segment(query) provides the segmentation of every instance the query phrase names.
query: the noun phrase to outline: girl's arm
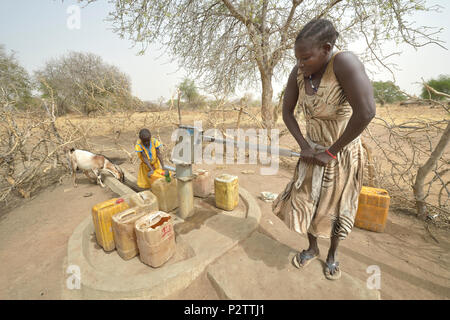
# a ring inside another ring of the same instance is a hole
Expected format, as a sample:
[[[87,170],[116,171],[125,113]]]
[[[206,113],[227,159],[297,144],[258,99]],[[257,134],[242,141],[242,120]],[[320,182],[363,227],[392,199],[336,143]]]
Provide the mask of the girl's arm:
[[[333,145],[328,149],[331,154],[335,155],[344,147],[360,135],[374,117],[376,113],[376,109],[373,94],[373,89],[370,81],[366,73],[363,65],[353,53],[349,52],[344,52],[336,55],[334,63],[334,72],[346,96],[347,100],[352,108],[353,112],[343,133]],[[333,158],[325,152],[316,154],[316,159],[320,164],[325,165]]]
[[[164,169],[163,157],[162,157],[159,149],[156,149],[157,158],[159,159],[161,165],[161,169],[165,170]]]
[[[297,121],[294,115],[294,111],[297,103],[299,92],[297,81],[297,76],[298,68],[296,64],[292,70],[289,77],[286,87],[283,102],[283,106],[282,110],[283,120],[286,126],[290,132],[297,142],[301,149],[301,158],[306,161],[309,162],[313,160],[313,150],[303,136],[300,129]]]
[[[151,165],[149,161],[146,157],[142,156],[141,159],[147,166],[149,169],[150,170],[148,175],[154,174],[153,173],[154,169],[152,165]]]

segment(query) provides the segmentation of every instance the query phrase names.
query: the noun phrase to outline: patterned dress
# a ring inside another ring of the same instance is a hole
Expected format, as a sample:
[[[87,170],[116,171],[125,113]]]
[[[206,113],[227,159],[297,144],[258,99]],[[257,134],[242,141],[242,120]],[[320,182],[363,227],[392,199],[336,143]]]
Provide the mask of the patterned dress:
[[[345,239],[353,227],[358,204],[358,199],[362,184],[363,172],[365,159],[360,137],[357,137],[340,151],[337,155],[337,160],[332,160],[325,167],[305,163],[300,159],[297,164],[293,178],[273,203],[273,211],[290,229],[302,234],[309,233],[317,237],[328,238],[335,235],[341,239]],[[332,145],[343,133],[352,114],[352,110],[336,77],[333,70],[334,59],[338,51],[332,57],[322,77],[317,93],[311,96],[306,94],[303,74],[299,71],[297,78],[299,91],[298,106],[302,108],[306,122],[306,134],[305,138],[313,149],[317,151],[323,151]]]

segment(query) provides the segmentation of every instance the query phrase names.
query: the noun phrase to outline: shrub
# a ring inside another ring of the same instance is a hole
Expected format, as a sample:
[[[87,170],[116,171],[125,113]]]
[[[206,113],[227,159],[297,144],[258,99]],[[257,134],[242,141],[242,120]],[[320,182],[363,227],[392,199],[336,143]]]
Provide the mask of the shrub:
[[[438,91],[446,94],[450,94],[450,76],[446,75],[441,75],[436,79],[432,79],[425,83],[434,89]],[[426,99],[441,100],[445,98],[443,96],[439,96],[431,92],[428,92],[427,88],[424,85],[422,88],[421,98]]]
[[[376,102],[382,105],[388,103],[392,103],[401,101],[406,100],[406,96],[402,93],[399,87],[395,85],[392,81],[376,81],[372,83],[374,91],[374,97]]]

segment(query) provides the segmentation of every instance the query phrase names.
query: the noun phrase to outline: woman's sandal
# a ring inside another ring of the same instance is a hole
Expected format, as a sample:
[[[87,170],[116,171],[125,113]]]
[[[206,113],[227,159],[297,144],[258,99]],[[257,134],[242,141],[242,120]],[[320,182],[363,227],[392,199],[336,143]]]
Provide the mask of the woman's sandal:
[[[329,263],[328,262],[326,263],[327,267],[325,269],[325,275],[327,279],[332,280],[337,280],[341,278],[341,272],[339,268],[339,262]],[[331,271],[333,271],[333,274],[331,274]]]
[[[293,258],[293,262],[294,266],[300,269],[304,268],[305,267],[312,261],[318,258],[319,257],[319,253],[318,253],[315,255],[314,255],[310,253],[305,250],[304,250],[301,252],[296,254]],[[303,260],[303,264],[299,263]]]

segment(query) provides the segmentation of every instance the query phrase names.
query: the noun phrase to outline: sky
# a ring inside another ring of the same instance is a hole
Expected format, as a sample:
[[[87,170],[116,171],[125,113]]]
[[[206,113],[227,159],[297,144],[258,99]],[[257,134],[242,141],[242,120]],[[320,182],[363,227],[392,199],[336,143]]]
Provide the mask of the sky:
[[[14,51],[19,62],[30,74],[43,67],[48,59],[61,57],[71,51],[91,52],[102,57],[103,61],[116,66],[131,77],[133,94],[143,100],[157,101],[161,97],[168,99],[174,94],[176,86],[189,74],[166,56],[157,44],[150,46],[144,55],[137,55],[140,47],[134,47],[130,40],[122,39],[111,30],[111,23],[104,21],[113,7],[105,0],[101,0],[83,8],[74,0],[0,0],[0,44],[4,44],[7,52]],[[397,64],[399,69],[395,71],[396,83],[409,94],[420,94],[420,84],[421,78],[428,80],[442,74],[450,75],[450,52],[435,45],[430,45],[416,50],[405,45],[401,45],[402,54],[391,58],[390,62]],[[444,29],[439,38],[444,41],[444,46],[450,50],[450,0],[434,0],[427,1],[427,5],[437,4],[443,7],[440,14],[432,12],[416,14],[413,18],[418,24]],[[370,76],[372,80],[381,81],[393,80],[390,73],[385,71]],[[253,98],[259,98],[259,93],[256,89],[239,88],[237,93],[253,92]],[[281,90],[285,83],[274,83],[274,98]],[[79,9],[79,24],[73,19],[77,13],[70,10],[75,4]],[[283,78],[287,81],[287,73]]]

